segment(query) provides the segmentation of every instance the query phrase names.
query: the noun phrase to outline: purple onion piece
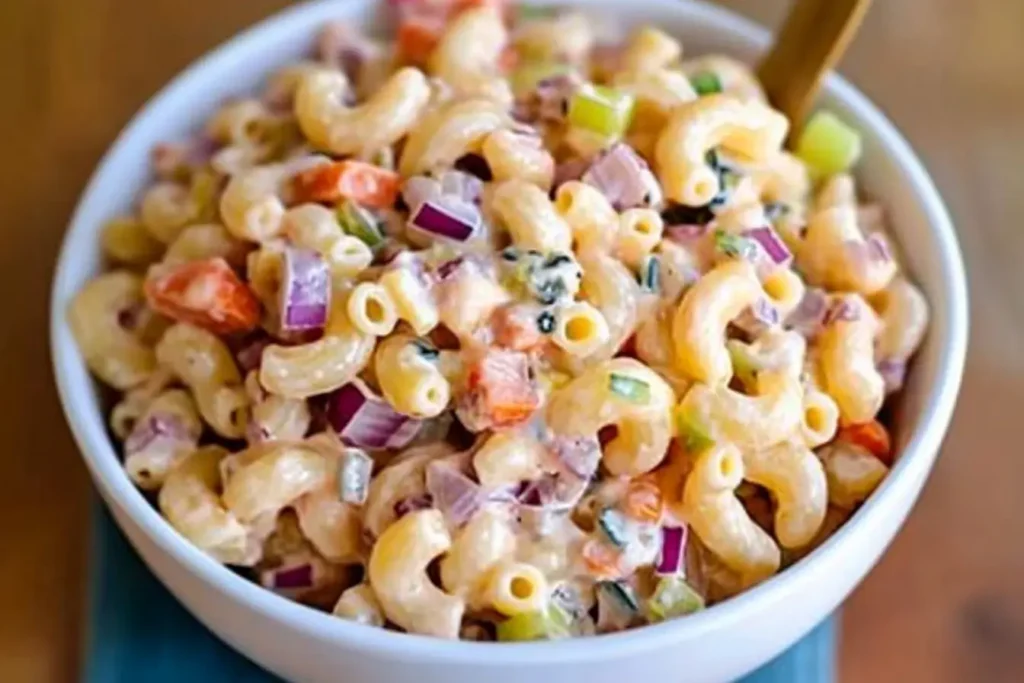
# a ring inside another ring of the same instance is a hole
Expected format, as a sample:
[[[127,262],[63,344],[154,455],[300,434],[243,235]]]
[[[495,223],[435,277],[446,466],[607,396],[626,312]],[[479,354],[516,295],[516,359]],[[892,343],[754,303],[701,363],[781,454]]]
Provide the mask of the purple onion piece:
[[[624,143],[618,143],[598,156],[583,175],[580,180],[599,189],[617,211],[643,206],[659,205],[662,201],[662,193],[660,185],[655,178],[648,165],[630,146]]]
[[[124,452],[126,457],[157,446],[165,447],[169,450],[189,444],[194,444],[200,436],[188,429],[186,425],[174,415],[165,413],[156,413],[137,423],[127,438],[124,443]]]
[[[746,309],[733,321],[734,325],[752,337],[756,337],[768,329],[779,325],[781,317],[777,308],[767,298],[759,297],[752,306]]]
[[[661,528],[661,549],[655,567],[656,575],[679,575],[684,571],[685,557],[685,551],[688,535],[688,531],[685,525],[666,525]]]
[[[871,234],[866,241],[866,247],[868,255],[870,259],[880,263],[887,263],[892,261],[892,255],[888,245],[884,238],[877,234]]]
[[[832,303],[824,317],[823,322],[823,326],[828,326],[842,321],[847,322],[855,322],[859,320],[861,316],[861,311],[855,301],[845,297],[841,297]]]
[[[469,240],[477,231],[481,224],[481,217],[475,206],[453,198],[444,197],[437,199],[432,199],[422,202],[409,218],[410,227],[432,238],[441,238],[460,243]]]
[[[442,172],[438,178],[442,196],[452,196],[471,204],[479,203],[484,184],[476,175],[453,169]]]
[[[395,449],[402,448],[412,440],[422,425],[422,421],[398,413],[385,401],[376,395],[358,379],[338,389],[330,396],[327,411],[328,422],[346,445],[365,448],[379,448]]]
[[[764,226],[745,230],[743,233],[744,236],[753,240],[759,245],[761,249],[775,265],[783,265],[788,264],[792,257],[791,253],[784,243],[772,227],[768,226]]]
[[[436,506],[455,527],[465,525],[480,507],[485,496],[480,486],[459,470],[444,462],[434,462],[427,466],[425,475],[426,487]]]
[[[588,437],[584,436],[577,437],[560,436],[552,438],[549,444],[549,448],[561,465],[572,474],[581,479],[587,480],[591,479],[597,470],[601,456],[600,444],[597,438],[593,436]]]
[[[331,287],[331,278],[329,269],[323,258],[317,253],[311,250],[287,247],[284,252],[284,273],[281,290],[281,329],[286,333],[310,330],[322,330],[327,321]]]
[[[400,518],[411,512],[430,508],[434,505],[430,494],[421,494],[423,495],[405,497],[397,501],[394,506],[394,510],[396,518]]]
[[[829,307],[828,297],[825,291],[819,288],[807,287],[801,300],[797,307],[790,313],[785,322],[786,327],[795,331],[808,339],[812,339],[817,336],[823,326],[825,316]]]
[[[877,365],[877,369],[883,379],[886,394],[894,393],[902,388],[905,381],[907,366],[905,361],[890,358],[880,360]]]
[[[265,573],[260,582],[265,586],[275,590],[290,590],[311,588],[314,584],[314,573],[312,564],[307,563],[300,565],[275,569]]]

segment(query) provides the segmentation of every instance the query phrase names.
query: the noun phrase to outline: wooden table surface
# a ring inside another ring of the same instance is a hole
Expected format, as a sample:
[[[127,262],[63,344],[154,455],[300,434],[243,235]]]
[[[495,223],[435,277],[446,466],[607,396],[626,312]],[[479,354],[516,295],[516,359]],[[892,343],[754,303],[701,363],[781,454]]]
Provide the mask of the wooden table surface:
[[[957,222],[971,280],[971,346],[962,393],[952,429],[924,495],[895,544],[843,610],[842,681],[1005,682],[1024,680],[1024,548],[1019,497],[1024,479],[1024,462],[1018,440],[1024,401],[1024,169],[1024,3],[1019,0],[878,0],[841,69],[891,116],[927,162]],[[5,160],[0,167],[0,289],[7,297],[0,340],[5,380],[0,388],[0,427],[5,453],[0,460],[0,516],[9,532],[0,557],[0,676],[4,681],[42,683],[76,680],[82,606],[89,484],[62,417],[53,386],[47,351],[47,299],[53,261],[68,216],[95,162],[133,112],[168,79],[204,51],[287,2],[283,0],[8,0],[0,4],[0,124]],[[728,0],[728,4],[770,25],[778,21],[786,3],[781,0]]]

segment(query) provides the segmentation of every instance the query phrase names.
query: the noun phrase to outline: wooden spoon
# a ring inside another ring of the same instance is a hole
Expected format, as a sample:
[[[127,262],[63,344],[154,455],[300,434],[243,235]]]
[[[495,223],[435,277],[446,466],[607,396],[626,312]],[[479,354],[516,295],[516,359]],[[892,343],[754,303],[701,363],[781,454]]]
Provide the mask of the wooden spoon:
[[[771,103],[789,118],[791,123],[790,136],[791,141],[798,135],[813,104],[825,75],[842,57],[866,14],[872,0],[796,0],[777,35],[771,49],[758,66],[757,74]]]

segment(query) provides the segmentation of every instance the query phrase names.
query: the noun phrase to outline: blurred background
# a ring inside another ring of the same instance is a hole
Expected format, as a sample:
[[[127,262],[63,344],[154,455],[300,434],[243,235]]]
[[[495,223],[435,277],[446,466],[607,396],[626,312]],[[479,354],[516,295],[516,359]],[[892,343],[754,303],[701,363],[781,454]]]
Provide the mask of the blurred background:
[[[840,69],[893,119],[922,157],[945,196],[958,228],[968,268],[972,298],[970,349],[961,397],[942,455],[919,504],[887,555],[842,610],[839,670],[842,682],[1024,682],[1024,526],[1021,522],[1024,459],[1020,436],[1024,413],[1024,115],[1024,0],[878,0]],[[7,530],[0,555],[0,676],[4,681],[46,683],[76,680],[88,545],[90,484],[61,415],[48,365],[47,298],[54,257],[74,203],[99,157],[131,115],[173,75],[215,44],[287,4],[286,0],[4,0],[0,5],[0,132],[4,159],[0,166],[0,289],[4,294],[0,349],[4,383],[0,387],[0,516]],[[721,3],[773,27],[789,4],[784,0],[728,0]]]

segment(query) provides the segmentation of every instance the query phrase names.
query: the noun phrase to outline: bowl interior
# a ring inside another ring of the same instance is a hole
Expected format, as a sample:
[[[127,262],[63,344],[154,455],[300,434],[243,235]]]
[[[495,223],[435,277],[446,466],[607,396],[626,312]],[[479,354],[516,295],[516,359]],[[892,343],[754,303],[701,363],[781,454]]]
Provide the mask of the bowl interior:
[[[366,0],[336,0],[297,6],[238,36],[179,76],[135,117],[104,158],[87,187],[65,237],[52,291],[51,334],[54,368],[68,421],[104,499],[130,515],[165,551],[210,582],[301,628],[334,631],[339,638],[386,646],[394,643],[395,634],[354,626],[292,604],[251,585],[195,550],[168,527],[126,477],[107,432],[100,397],[76,348],[64,314],[75,292],[101,269],[98,231],[105,220],[130,209],[150,179],[149,151],[158,142],[182,138],[198,128],[223,99],[252,92],[273,68],[308,54],[316,30],[324,21],[346,17],[365,26],[380,28],[377,4]],[[880,112],[844,80],[832,76],[824,88],[823,103],[864,133],[864,156],[858,175],[863,192],[886,205],[894,234],[902,246],[908,270],[925,291],[934,311],[929,335],[913,367],[901,404],[897,443],[904,452],[891,477],[846,527],[803,562],[746,594],[689,619],[608,637],[608,644],[633,642],[649,633],[704,628],[715,619],[744,608],[786,581],[798,581],[801,571],[812,571],[816,556],[828,552],[856,529],[859,519],[871,514],[874,498],[897,494],[894,482],[907,467],[929,467],[950,416],[961,376],[966,338],[966,298],[962,266],[952,227],[934,187],[909,147]],[[767,44],[768,33],[724,10],[699,3],[664,0],[590,0],[581,6],[627,25],[653,23],[682,38],[688,55],[718,50],[752,61]],[[428,642],[432,652],[472,652],[473,644]],[[567,653],[579,647],[570,643],[516,647],[520,657],[527,647]],[[408,646],[426,639],[404,636]]]

